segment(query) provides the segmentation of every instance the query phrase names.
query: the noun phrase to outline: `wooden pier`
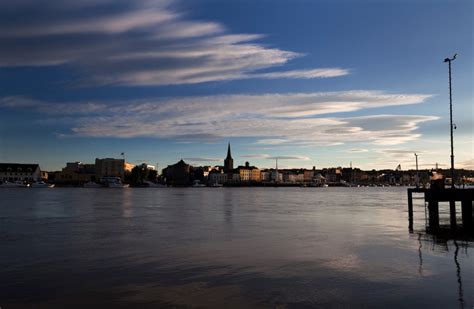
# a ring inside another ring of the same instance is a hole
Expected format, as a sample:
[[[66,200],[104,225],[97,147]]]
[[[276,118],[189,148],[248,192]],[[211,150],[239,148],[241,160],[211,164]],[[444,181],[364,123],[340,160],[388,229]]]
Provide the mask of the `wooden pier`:
[[[463,230],[472,231],[474,230],[473,219],[473,211],[474,189],[440,188],[431,189],[417,188],[408,188],[408,203],[409,225],[410,232],[413,230],[413,193],[424,193],[425,206],[427,203],[428,211],[428,215],[429,229],[436,230],[440,228],[439,217],[439,202],[449,202],[450,226],[452,230],[457,229],[455,202],[461,202],[462,228]]]

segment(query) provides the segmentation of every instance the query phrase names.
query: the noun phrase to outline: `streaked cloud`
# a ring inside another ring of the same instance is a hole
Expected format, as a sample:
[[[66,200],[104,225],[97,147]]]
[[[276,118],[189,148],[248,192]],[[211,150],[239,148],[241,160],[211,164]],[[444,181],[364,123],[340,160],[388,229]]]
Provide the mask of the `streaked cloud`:
[[[189,158],[183,158],[184,161],[195,162],[215,162],[222,161],[222,158],[215,158],[197,157],[191,157]]]
[[[119,0],[113,1],[86,1],[81,5],[69,1],[57,0],[0,1],[0,67],[64,65],[81,73],[81,79],[70,82],[82,85],[174,85],[256,78],[268,79],[285,78],[295,79],[330,78],[349,74],[349,70],[342,68],[315,68],[285,71],[283,66],[293,59],[303,56],[301,52],[287,51],[263,43],[264,35],[257,34],[234,33],[224,25],[213,21],[195,20],[177,9],[177,1],[150,0],[132,1]],[[278,72],[268,71],[278,67]]]
[[[214,142],[224,138],[234,138],[247,137],[255,139],[255,145],[266,146],[270,145],[295,147],[322,146],[331,146],[364,142],[377,146],[397,145],[416,140],[422,135],[417,130],[422,123],[439,119],[438,117],[422,115],[399,115],[379,114],[364,116],[350,117],[343,114],[348,112],[393,106],[422,103],[431,96],[418,94],[392,94],[370,91],[348,91],[340,92],[246,95],[224,95],[200,97],[171,98],[141,101],[107,102],[41,102],[22,97],[9,97],[0,99],[0,108],[27,110],[44,114],[41,121],[48,121],[48,116],[59,122],[64,116],[70,123],[70,135],[96,137],[153,137],[176,140],[183,142]]]
[[[280,72],[276,72],[256,74],[251,75],[251,77],[255,77],[268,79],[285,78],[292,78],[307,79],[322,78],[337,77],[347,75],[351,73],[348,69],[336,68],[327,68],[325,69],[301,70],[297,70]]]
[[[368,149],[360,148],[353,148],[351,149],[347,152],[352,153],[366,153],[370,151]]]
[[[310,160],[310,158],[306,156],[291,155],[279,156],[272,156],[268,154],[244,154],[246,155],[242,155],[239,157],[248,158],[262,159],[277,160],[275,159],[282,160],[295,160],[306,161]]]
[[[269,157],[266,159],[275,160],[297,160],[306,161],[310,160],[310,158],[305,156],[272,156],[274,157]]]
[[[270,155],[266,154],[243,154],[245,155],[241,155],[239,156],[243,158],[247,158],[264,159],[270,157]]]

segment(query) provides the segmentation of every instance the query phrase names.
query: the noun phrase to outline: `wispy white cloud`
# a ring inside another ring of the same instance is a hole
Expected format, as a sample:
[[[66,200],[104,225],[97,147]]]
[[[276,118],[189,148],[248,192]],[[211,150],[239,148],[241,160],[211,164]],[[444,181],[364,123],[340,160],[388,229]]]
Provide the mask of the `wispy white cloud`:
[[[309,161],[310,159],[309,157],[303,156],[271,156],[273,157],[269,157],[266,159],[275,160],[294,160]]]
[[[370,151],[368,149],[360,148],[353,148],[351,149],[347,152],[352,153],[366,153]]]
[[[173,98],[135,102],[96,102],[62,103],[39,102],[21,97],[11,97],[0,99],[0,107],[25,109],[55,116],[55,120],[65,117],[77,116],[71,123],[71,134],[82,136],[103,137],[137,137],[142,136],[175,139],[181,141],[191,141],[210,142],[229,137],[250,137],[255,139],[257,145],[273,145],[299,147],[315,145],[321,146],[338,145],[360,141],[376,145],[396,145],[415,140],[422,136],[417,131],[420,124],[438,119],[438,117],[419,115],[377,115],[353,117],[327,116],[329,114],[381,107],[421,103],[427,99],[429,95],[404,95],[365,91],[296,94],[233,95],[204,97]]]
[[[266,154],[243,154],[245,155],[241,155],[239,156],[243,158],[247,158],[264,159],[270,157],[270,155]]]
[[[245,158],[265,159],[274,160],[278,159],[279,160],[295,160],[306,161],[310,160],[310,158],[306,156],[292,155],[276,156],[272,156],[268,154],[247,154],[239,156]]]
[[[183,160],[191,162],[215,162],[222,161],[222,158],[216,158],[198,157],[191,157],[189,158],[183,158]]]
[[[325,68],[284,71],[281,67],[296,57],[302,57],[301,53],[274,48],[259,42],[264,36],[260,34],[234,34],[222,24],[213,21],[193,20],[186,14],[179,12],[175,1],[150,0],[134,1],[119,0],[113,1],[85,1],[81,6],[70,1],[56,0],[23,1],[0,1],[0,66],[36,66],[65,64],[82,72],[81,84],[156,85],[186,84],[256,78],[270,79],[281,78],[330,78],[349,74],[348,70],[341,68]],[[267,72],[276,67],[280,67],[278,72]]]
[[[318,78],[324,78],[344,76],[350,74],[350,70],[346,69],[338,68],[324,68],[322,69],[302,70],[298,70],[278,72],[265,73],[255,74],[249,75],[249,77],[255,77],[268,79],[285,78],[311,79]]]

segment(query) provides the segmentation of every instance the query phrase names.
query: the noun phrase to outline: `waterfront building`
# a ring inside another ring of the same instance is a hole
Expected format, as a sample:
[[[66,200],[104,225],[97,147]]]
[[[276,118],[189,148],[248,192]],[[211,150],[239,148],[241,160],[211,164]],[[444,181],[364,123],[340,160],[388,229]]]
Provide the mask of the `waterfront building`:
[[[214,170],[210,172],[208,176],[208,180],[209,184],[213,185],[216,184],[224,184],[227,182],[228,178],[228,174],[224,173],[223,173],[222,169],[221,171]]]
[[[323,174],[328,182],[333,183],[340,183],[342,179],[342,169],[339,167],[335,168],[331,168],[325,169],[323,170]]]
[[[268,170],[262,170],[260,171],[261,177],[261,181],[264,182],[270,182],[271,180],[271,172]]]
[[[200,166],[198,167],[191,167],[190,172],[191,175],[190,176],[193,183],[197,181],[198,183],[202,183],[202,184],[207,182],[210,171],[214,169],[210,166]]]
[[[276,182],[283,182],[283,173],[279,170],[275,169],[271,169],[270,171],[271,177],[271,181]]]
[[[315,174],[315,166],[312,166],[314,167],[310,170],[305,169],[303,172],[304,175],[303,176],[304,180],[302,180],[306,183],[308,183],[312,182],[313,178]]]
[[[120,177],[121,181],[125,180],[124,179],[125,171],[125,160],[123,159],[106,158],[102,159],[96,158],[95,163],[96,175],[96,179],[100,179],[103,177]]]
[[[326,178],[320,173],[318,173],[314,176],[313,181],[314,183],[318,185],[322,185],[326,183]]]
[[[239,172],[234,172],[230,174],[228,174],[232,177],[230,179],[228,175],[228,181],[229,179],[230,181],[236,183],[234,182],[239,182],[241,181],[240,174]]]
[[[59,184],[78,185],[88,182],[96,182],[96,170],[94,164],[84,164],[80,162],[68,162],[61,172],[57,172],[54,178],[54,182]]]
[[[260,170],[256,167],[254,166],[250,166],[249,162],[245,162],[245,166],[239,166],[237,169],[240,179],[241,182],[260,182],[261,180],[261,174]]]
[[[181,159],[180,161],[173,165],[169,165],[167,168],[163,169],[163,174],[166,178],[166,184],[174,186],[186,186],[191,184],[191,171],[192,167]]]
[[[7,181],[12,182],[16,181],[33,182],[40,181],[42,177],[41,171],[39,165],[40,164],[31,164],[9,163],[0,163],[0,182],[3,182]]]
[[[286,183],[295,183],[296,181],[296,174],[294,172],[286,170],[280,170],[280,172],[283,176],[283,182]]]

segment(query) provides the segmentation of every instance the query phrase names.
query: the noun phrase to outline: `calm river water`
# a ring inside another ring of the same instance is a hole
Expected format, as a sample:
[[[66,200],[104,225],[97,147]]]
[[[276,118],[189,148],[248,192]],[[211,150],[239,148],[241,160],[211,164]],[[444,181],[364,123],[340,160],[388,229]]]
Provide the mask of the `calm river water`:
[[[415,209],[415,233],[408,232],[406,188],[266,188],[70,189],[0,189],[0,305],[1,309],[18,308],[126,308],[185,307],[246,308],[252,307],[273,308],[313,307],[330,308],[350,307],[443,308],[472,308],[474,304],[474,250],[472,242],[437,239],[424,233],[424,212],[420,199]]]

